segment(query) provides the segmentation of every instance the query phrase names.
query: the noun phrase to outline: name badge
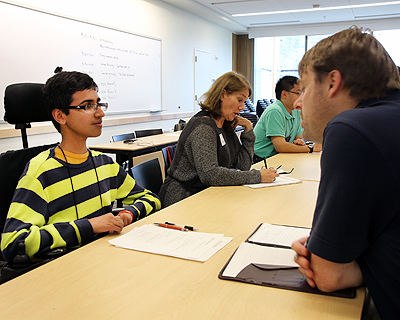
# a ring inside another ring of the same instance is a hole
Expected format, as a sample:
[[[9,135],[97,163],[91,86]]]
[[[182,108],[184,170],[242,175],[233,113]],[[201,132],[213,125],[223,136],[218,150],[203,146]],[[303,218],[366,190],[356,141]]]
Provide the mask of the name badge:
[[[219,134],[219,135],[222,147],[223,146],[227,143],[225,141],[222,133]]]

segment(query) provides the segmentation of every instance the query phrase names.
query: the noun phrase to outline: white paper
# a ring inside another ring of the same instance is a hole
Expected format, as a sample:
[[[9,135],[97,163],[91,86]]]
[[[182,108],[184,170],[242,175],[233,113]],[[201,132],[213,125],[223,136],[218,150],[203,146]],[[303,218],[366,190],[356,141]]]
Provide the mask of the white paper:
[[[276,225],[265,223],[263,223],[258,229],[247,241],[267,244],[285,246],[290,248],[293,242],[301,238],[309,236],[310,232],[310,228],[301,228],[297,227]]]
[[[187,232],[160,227],[153,225],[143,225],[143,226],[135,228],[126,234],[114,239],[108,241],[111,244],[123,248],[176,257],[193,260],[204,261],[210,257],[221,248],[229,242],[231,238],[224,238],[222,234],[217,234],[194,232]]]
[[[276,186],[294,184],[303,182],[301,180],[285,176],[280,176],[276,178],[276,180],[270,183],[264,183],[252,184],[248,184],[244,185],[244,186],[252,188],[259,188],[272,187]]]
[[[223,276],[236,277],[240,271],[241,271],[248,265],[252,263],[266,264],[283,266],[290,267],[299,267],[294,261],[295,253],[292,249],[284,249],[280,248],[257,245],[245,242],[243,242],[238,248],[223,273]]]

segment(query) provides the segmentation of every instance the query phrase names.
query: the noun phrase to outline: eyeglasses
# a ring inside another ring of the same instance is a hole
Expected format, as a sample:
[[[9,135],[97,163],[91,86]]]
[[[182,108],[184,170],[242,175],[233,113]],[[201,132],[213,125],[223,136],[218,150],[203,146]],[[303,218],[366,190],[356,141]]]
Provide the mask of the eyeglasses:
[[[301,91],[298,92],[288,91],[287,92],[293,93],[297,95],[300,95],[301,93]]]
[[[104,113],[108,108],[108,103],[99,103],[95,104],[89,104],[77,106],[65,106],[58,109],[80,109],[85,111],[85,113],[90,114],[95,113],[99,107]]]
[[[294,170],[294,168],[293,168],[289,171],[283,171],[277,172],[280,174],[291,174]],[[279,167],[273,168],[272,167],[269,169],[273,169],[277,170],[281,168],[283,166],[281,165],[277,166]],[[265,169],[267,167],[263,166],[262,165],[261,169]]]

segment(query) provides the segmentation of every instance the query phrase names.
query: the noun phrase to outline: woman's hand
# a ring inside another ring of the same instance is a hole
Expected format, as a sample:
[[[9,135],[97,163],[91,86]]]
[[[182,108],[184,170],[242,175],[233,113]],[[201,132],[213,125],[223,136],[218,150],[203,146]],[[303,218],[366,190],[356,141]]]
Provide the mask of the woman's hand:
[[[279,174],[278,174],[276,169],[260,169],[261,177],[261,182],[266,183],[270,183],[274,181],[275,181],[276,177],[279,177]]]
[[[245,128],[245,131],[249,131],[250,130],[253,128],[252,124],[249,120],[245,118],[240,116],[236,116],[232,123],[232,128],[235,129],[236,129],[237,126],[241,126]]]

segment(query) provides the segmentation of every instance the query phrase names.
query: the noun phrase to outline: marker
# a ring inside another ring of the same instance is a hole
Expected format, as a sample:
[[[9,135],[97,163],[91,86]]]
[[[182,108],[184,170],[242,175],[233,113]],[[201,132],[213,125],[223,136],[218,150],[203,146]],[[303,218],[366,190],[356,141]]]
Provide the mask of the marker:
[[[266,158],[265,156],[263,159],[265,167],[265,169],[268,169]]]
[[[191,226],[181,225],[180,225],[173,223],[169,222],[165,222],[166,225],[176,226],[182,228],[187,229],[191,231],[197,231],[200,229]]]
[[[186,228],[173,225],[171,225],[160,223],[153,223],[157,226],[171,229],[182,231],[188,231],[188,229]]]

